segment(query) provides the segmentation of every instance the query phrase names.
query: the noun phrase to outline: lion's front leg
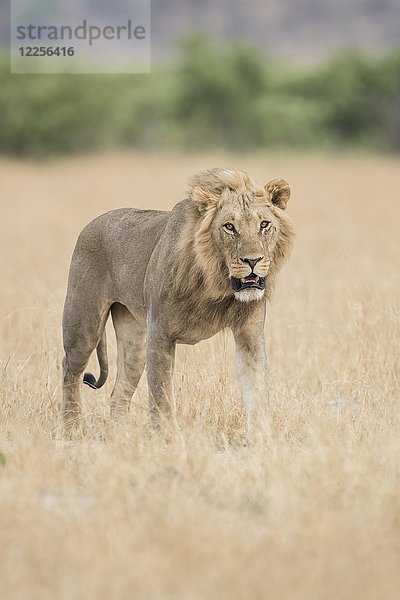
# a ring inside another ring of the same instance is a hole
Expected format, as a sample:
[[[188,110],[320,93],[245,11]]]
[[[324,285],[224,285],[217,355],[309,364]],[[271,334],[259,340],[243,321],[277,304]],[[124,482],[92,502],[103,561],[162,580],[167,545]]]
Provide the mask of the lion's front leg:
[[[149,328],[147,339],[147,375],[151,416],[153,425],[158,428],[160,421],[160,417],[166,416],[171,417],[175,420],[175,408],[173,392],[173,375],[175,352],[175,341],[170,339],[161,331],[155,327]]]
[[[247,414],[247,427],[250,435],[256,425],[264,427],[268,426],[268,419],[267,410],[268,406],[267,363],[267,358],[263,328],[263,323],[248,325],[234,331],[236,347],[236,372],[243,402],[245,406]]]

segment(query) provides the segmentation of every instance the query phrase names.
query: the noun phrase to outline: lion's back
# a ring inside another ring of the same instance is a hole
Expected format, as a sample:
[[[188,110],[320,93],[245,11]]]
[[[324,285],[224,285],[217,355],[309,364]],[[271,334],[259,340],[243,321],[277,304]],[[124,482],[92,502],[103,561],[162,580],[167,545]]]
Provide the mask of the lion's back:
[[[166,211],[149,210],[130,208],[121,208],[112,210],[97,217],[88,224],[79,235],[72,259],[71,270],[71,275],[76,280],[89,274],[93,283],[106,284],[115,301],[126,302],[133,300],[143,304],[143,283],[148,263],[155,246],[167,223],[170,213]]]

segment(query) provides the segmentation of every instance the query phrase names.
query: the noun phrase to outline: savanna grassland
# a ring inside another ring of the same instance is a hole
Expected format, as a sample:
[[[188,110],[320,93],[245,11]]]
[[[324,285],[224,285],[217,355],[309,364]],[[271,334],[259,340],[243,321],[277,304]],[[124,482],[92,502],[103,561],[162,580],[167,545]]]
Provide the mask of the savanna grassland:
[[[400,442],[399,339],[400,159],[370,156],[152,155],[129,153],[37,163],[0,160],[1,353],[0,358],[0,598],[5,599],[126,599],[145,600],[368,599],[398,599],[400,592]],[[108,403],[115,372],[114,338],[109,334],[111,376],[101,391],[82,390],[87,437],[73,441],[64,440],[60,420],[62,343],[60,322],[70,256],[78,233],[89,220],[105,210],[125,206],[168,209],[184,196],[187,177],[200,168],[221,166],[247,170],[261,183],[280,176],[290,181],[293,192],[288,208],[298,235],[292,257],[283,270],[269,313],[266,333],[269,349],[272,429],[270,437],[257,436],[251,446],[244,446],[245,417],[233,372],[233,344],[228,332],[194,347],[179,346],[175,383],[179,432],[151,435],[148,422],[146,384],[142,379],[125,426],[114,430],[109,422]]]

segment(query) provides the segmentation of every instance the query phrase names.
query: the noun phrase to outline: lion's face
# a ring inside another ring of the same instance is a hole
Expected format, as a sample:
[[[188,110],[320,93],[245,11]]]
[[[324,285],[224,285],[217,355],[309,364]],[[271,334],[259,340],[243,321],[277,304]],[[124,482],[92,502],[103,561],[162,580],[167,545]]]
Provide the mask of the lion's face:
[[[238,300],[247,301],[261,300],[265,294],[268,274],[273,276],[290,248],[291,242],[290,228],[282,213],[290,196],[290,186],[283,180],[274,180],[262,187],[254,183],[246,173],[221,169],[216,169],[198,175],[195,179],[191,195],[201,215],[201,221],[195,236],[198,261],[208,276],[210,294],[215,293],[215,297],[233,293]]]
[[[244,301],[259,300],[264,296],[266,280],[268,274],[276,243],[279,224],[275,216],[266,203],[255,198],[246,205],[239,201],[231,201],[221,207],[214,219],[212,230],[213,240],[217,251],[223,256],[229,274],[230,284],[237,299]]]

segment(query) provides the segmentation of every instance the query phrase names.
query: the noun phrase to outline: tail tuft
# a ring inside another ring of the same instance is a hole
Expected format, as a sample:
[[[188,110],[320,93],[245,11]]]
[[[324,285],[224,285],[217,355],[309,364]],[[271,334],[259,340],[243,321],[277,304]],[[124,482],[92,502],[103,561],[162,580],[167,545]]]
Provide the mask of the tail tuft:
[[[93,389],[98,389],[97,385],[95,384],[97,383],[96,379],[93,374],[87,372],[84,374],[83,381],[83,382]]]
[[[93,389],[98,389],[102,387],[107,380],[108,372],[107,346],[106,339],[106,331],[104,330],[101,338],[98,344],[96,349],[100,367],[100,374],[98,380],[90,373],[86,372],[83,378],[83,382]]]

